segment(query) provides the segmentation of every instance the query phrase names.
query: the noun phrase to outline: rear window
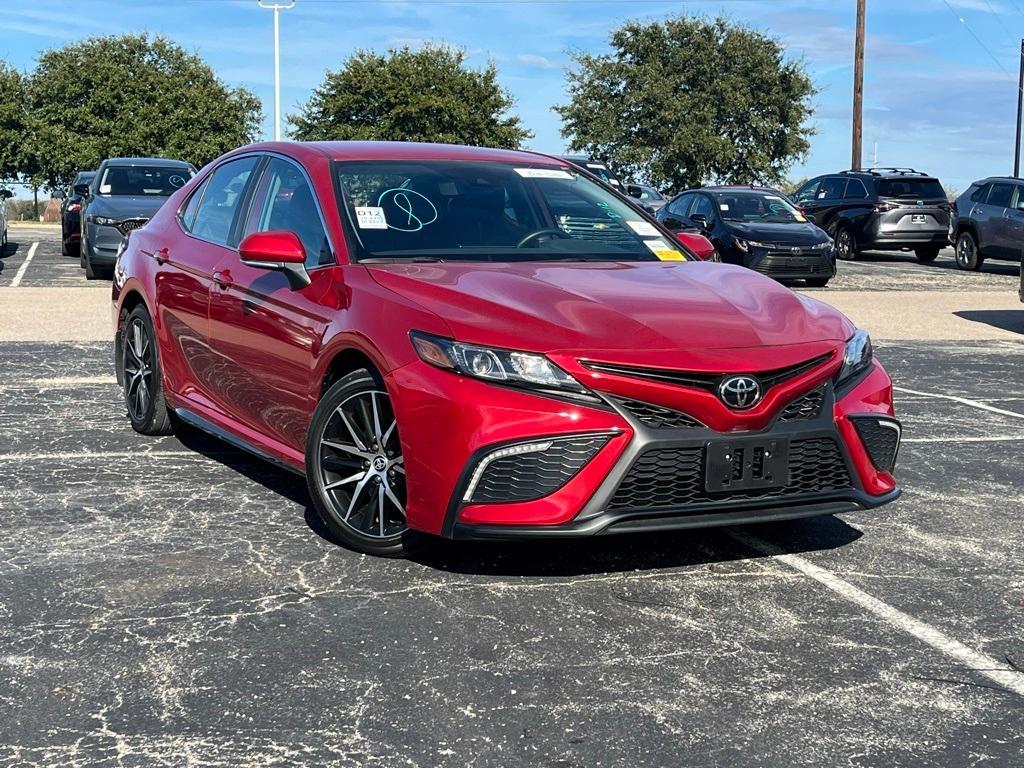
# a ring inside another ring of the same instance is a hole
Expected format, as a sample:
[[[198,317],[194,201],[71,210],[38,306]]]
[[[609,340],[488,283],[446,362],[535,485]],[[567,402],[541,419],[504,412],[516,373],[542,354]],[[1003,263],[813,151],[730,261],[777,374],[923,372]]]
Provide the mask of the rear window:
[[[878,193],[880,197],[897,198],[946,198],[945,192],[938,180],[923,178],[899,178],[880,180],[878,184]]]

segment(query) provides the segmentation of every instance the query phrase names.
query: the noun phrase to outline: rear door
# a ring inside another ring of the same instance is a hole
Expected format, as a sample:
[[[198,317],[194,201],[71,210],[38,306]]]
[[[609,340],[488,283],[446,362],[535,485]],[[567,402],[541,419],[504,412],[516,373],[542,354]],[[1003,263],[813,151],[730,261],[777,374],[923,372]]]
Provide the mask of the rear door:
[[[1007,251],[1006,256],[1016,261],[1021,261],[1024,250],[1024,211],[1022,207],[1024,203],[1024,184],[1015,184],[1014,196],[1005,214],[1005,228],[1007,239]]]
[[[951,208],[944,190],[937,179],[922,176],[904,175],[903,176],[882,178],[876,182],[877,186],[879,206],[882,210],[879,230],[891,233],[914,235],[948,235]]]
[[[150,255],[158,264],[155,280],[157,309],[160,320],[158,330],[162,337],[163,366],[168,388],[205,406],[220,411],[218,404],[209,397],[217,378],[217,363],[208,346],[208,302],[214,268],[224,255],[224,245],[235,211],[235,206],[257,162],[256,157],[245,157],[229,161],[216,168],[188,199],[178,216],[178,227],[167,227],[165,237]]]
[[[984,224],[979,223],[980,238],[986,242],[986,254],[1000,258],[1007,256],[1014,251],[1014,239],[1011,231],[1008,217],[1015,191],[1017,186],[1010,182],[994,182],[990,184],[986,201],[983,207],[984,213]]]
[[[315,405],[311,376],[332,312],[320,300],[331,287],[331,269],[335,264],[334,252],[326,232],[318,200],[304,171],[295,161],[271,155],[252,196],[251,203],[230,250],[226,250],[217,266],[210,301],[210,344],[224,366],[224,373],[218,395],[231,415],[237,420],[297,452],[303,452],[310,415]],[[299,237],[307,253],[306,266],[312,282],[301,290],[292,290],[284,273],[246,266],[238,257],[237,244],[245,235],[260,231],[291,231]]]

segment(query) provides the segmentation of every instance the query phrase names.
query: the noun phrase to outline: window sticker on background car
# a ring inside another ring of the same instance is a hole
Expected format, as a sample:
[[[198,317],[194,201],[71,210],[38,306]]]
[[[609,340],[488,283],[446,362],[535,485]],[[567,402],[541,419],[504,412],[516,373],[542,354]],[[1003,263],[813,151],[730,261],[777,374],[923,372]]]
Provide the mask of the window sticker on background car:
[[[725,203],[720,203],[719,206],[720,210],[724,211],[728,211],[729,209],[729,205]]]
[[[388,229],[406,232],[418,232],[438,219],[438,211],[434,204],[424,195],[411,189],[401,188],[394,188],[385,191],[378,197],[378,206],[385,210],[390,207],[394,209],[390,218],[386,225]]]
[[[661,233],[650,223],[643,221],[627,221],[628,226],[635,232],[642,237],[652,237],[657,238],[661,236]]]
[[[180,188],[186,183],[186,179],[180,175],[173,175],[168,178],[168,182],[172,187],[176,188]]]
[[[375,206],[358,206],[355,208],[357,224],[360,229],[387,229],[388,227],[383,208]]]
[[[100,194],[110,194],[112,188],[110,184],[102,184],[99,189]]]
[[[558,169],[526,168],[515,168],[516,172],[523,178],[537,178],[554,179],[573,180],[573,175],[567,171]]]

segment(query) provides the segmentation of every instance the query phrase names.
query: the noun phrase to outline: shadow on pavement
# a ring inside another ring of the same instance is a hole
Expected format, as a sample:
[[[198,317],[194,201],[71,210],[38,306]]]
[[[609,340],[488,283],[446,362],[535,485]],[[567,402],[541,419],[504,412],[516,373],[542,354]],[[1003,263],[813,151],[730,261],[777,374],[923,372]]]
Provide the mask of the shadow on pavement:
[[[981,323],[1004,330],[1024,335],[1024,303],[1020,309],[1002,310],[965,310],[953,312],[955,316],[971,321]]]

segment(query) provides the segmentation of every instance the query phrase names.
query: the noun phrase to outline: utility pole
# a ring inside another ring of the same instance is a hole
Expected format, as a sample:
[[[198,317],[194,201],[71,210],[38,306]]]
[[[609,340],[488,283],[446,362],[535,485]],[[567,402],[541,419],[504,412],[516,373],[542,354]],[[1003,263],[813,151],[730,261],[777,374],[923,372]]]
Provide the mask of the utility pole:
[[[1021,40],[1021,53],[1020,72],[1018,85],[1017,104],[1016,139],[1015,145],[1014,177],[1018,177],[1020,168],[1021,142],[1021,134],[1022,112],[1024,112],[1024,39]]]
[[[851,167],[856,170],[862,166],[863,96],[863,87],[864,69],[866,0],[857,0],[857,11],[854,74],[853,111],[852,142]]]
[[[294,7],[296,0],[285,0],[281,2],[269,2],[269,0],[258,0],[259,7],[273,10],[274,14],[274,65],[275,83],[274,106],[274,141],[281,141],[280,96],[280,55],[279,14],[281,10],[287,10]]]

